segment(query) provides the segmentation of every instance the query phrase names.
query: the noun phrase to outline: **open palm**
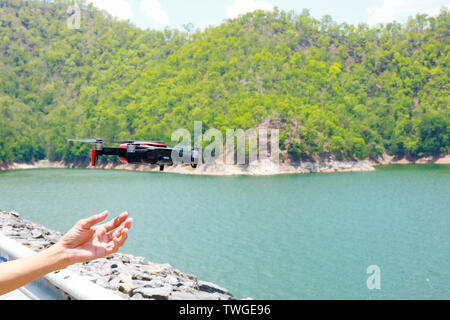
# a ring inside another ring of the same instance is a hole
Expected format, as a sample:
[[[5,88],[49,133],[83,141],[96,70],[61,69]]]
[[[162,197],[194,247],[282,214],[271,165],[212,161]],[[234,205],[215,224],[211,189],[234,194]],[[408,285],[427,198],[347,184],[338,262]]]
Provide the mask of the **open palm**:
[[[102,213],[89,218],[80,220],[61,240],[59,244],[64,248],[68,255],[71,263],[75,263],[89,261],[94,259],[101,258],[116,252],[124,243],[127,238],[127,234],[133,220],[128,218],[128,213],[126,212],[107,223],[101,225],[95,226],[98,223],[106,219],[108,212],[106,211]]]

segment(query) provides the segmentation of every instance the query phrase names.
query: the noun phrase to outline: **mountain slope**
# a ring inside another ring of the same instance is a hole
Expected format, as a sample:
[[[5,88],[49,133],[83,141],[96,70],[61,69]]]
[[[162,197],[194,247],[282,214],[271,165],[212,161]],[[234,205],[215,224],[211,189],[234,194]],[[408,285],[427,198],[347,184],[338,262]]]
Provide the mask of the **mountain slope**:
[[[450,149],[449,132],[448,11],[444,10],[436,17],[417,16],[404,25],[393,23],[373,28],[334,23],[328,15],[319,21],[308,16],[276,11],[270,13],[259,11],[228,21],[220,26],[189,34],[175,30],[143,31],[125,22],[120,22],[90,6],[82,8],[81,30],[72,30],[67,27],[67,0],[49,4],[37,1],[6,0],[0,3],[0,162],[46,159],[72,161],[86,159],[88,146],[68,144],[65,137],[86,137],[154,139],[169,142],[172,131],[181,127],[192,129],[194,120],[203,121],[203,129],[252,128],[267,121],[281,129],[280,145],[294,160],[313,159],[333,155],[338,159],[375,158],[385,153],[401,156],[418,156],[448,154]]]

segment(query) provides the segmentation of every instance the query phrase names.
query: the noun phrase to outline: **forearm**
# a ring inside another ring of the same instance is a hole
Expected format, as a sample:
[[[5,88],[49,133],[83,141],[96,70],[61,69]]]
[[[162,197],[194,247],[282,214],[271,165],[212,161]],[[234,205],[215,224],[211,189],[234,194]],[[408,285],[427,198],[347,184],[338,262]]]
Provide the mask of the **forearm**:
[[[1,295],[19,288],[42,277],[47,274],[54,271],[63,269],[68,266],[67,259],[63,249],[56,245],[37,254],[28,257],[3,263],[0,263],[0,295]]]
[[[125,212],[110,222],[94,227],[94,225],[104,220],[109,213],[106,211],[102,213],[89,218],[80,220],[59,242],[50,248],[32,256],[17,260],[4,263],[0,263],[0,295],[12,291],[40,278],[49,273],[57,270],[61,270],[74,263],[89,261],[115,253],[124,243],[127,238],[127,233],[132,224],[132,219],[127,219],[129,213]]]

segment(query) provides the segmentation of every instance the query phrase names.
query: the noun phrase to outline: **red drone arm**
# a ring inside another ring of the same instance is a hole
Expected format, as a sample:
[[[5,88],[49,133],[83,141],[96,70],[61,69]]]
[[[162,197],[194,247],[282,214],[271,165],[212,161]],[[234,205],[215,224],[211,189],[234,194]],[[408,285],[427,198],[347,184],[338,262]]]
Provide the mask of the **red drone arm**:
[[[97,157],[96,152],[96,151],[94,148],[92,151],[92,166],[95,166],[96,164],[96,155]]]

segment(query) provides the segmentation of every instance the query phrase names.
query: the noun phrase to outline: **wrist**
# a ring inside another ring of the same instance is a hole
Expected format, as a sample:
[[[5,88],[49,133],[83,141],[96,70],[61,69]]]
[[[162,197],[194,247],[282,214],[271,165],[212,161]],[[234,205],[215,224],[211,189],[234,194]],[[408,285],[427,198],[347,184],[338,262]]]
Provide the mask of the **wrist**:
[[[44,251],[47,256],[47,258],[51,265],[53,270],[51,271],[62,270],[66,268],[70,265],[72,264],[70,255],[67,249],[66,249],[58,243]]]

